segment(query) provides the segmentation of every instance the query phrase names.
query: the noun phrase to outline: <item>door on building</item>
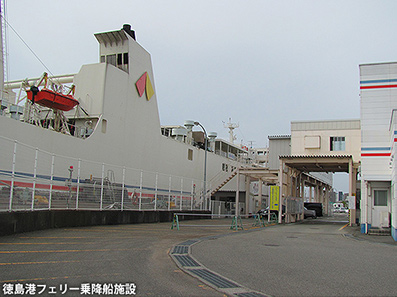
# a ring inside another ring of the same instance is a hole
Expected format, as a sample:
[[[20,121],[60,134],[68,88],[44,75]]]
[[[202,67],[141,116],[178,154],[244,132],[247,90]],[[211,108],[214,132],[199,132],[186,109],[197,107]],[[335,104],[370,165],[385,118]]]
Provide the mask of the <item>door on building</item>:
[[[372,198],[373,196],[373,200],[372,223],[372,227],[378,227],[380,228],[385,227],[389,227],[389,212],[388,201],[389,193],[388,189],[382,188],[384,189],[373,189]]]

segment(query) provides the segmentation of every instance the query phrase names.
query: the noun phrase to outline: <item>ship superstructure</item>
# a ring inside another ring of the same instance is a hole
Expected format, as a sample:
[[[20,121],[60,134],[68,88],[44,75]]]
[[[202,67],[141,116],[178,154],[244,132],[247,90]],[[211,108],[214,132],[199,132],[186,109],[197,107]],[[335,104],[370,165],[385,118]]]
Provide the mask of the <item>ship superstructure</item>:
[[[82,66],[77,74],[49,78],[52,85],[51,92],[61,92],[60,88],[73,88],[73,99],[79,102],[68,111],[60,109],[50,103],[40,107],[32,98],[32,88],[36,87],[41,91],[37,78],[5,83],[5,90],[9,95],[7,100],[2,100],[2,116],[0,116],[2,155],[0,159],[0,179],[2,183],[2,198],[6,198],[11,186],[19,188],[8,204],[4,202],[1,208],[14,208],[14,204],[32,201],[29,205],[33,210],[37,195],[45,197],[47,208],[55,196],[46,192],[56,189],[67,196],[68,206],[83,205],[85,194],[103,197],[107,195],[109,203],[101,201],[96,207],[123,202],[135,202],[132,207],[143,208],[145,201],[155,208],[165,203],[165,207],[209,208],[208,200],[211,190],[229,176],[234,169],[248,162],[247,151],[239,146],[217,139],[215,134],[209,132],[207,139],[201,131],[193,131],[185,126],[161,127],[159,117],[155,84],[150,54],[136,41],[135,33],[128,24],[119,30],[94,34],[99,43],[99,63]],[[55,118],[61,119],[68,129],[56,129]],[[23,198],[23,189],[31,189],[27,197]],[[204,182],[204,163],[207,167],[207,178]],[[206,155],[204,147],[206,139],[208,146]],[[24,100],[25,92],[29,95],[28,100]],[[206,181],[207,187],[204,194],[204,187]]]

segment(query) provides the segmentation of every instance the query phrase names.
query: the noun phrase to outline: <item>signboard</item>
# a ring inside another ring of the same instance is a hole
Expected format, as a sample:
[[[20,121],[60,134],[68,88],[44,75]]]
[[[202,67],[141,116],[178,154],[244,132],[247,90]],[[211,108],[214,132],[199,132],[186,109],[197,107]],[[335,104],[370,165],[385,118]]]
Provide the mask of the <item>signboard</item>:
[[[279,186],[270,186],[270,210],[279,210]]]
[[[356,209],[356,197],[354,196],[348,196],[347,198],[349,206],[349,209]]]

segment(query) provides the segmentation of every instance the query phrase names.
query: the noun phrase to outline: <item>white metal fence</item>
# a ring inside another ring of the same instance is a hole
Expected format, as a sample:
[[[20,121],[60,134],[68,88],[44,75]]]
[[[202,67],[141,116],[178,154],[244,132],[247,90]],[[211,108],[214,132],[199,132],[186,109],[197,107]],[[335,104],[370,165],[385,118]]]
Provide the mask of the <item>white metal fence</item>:
[[[123,209],[150,210],[203,210],[211,208],[209,201],[203,194],[203,181],[141,170],[57,155],[5,138],[0,137],[0,211],[30,210],[43,209]]]
[[[213,213],[213,218],[217,218],[216,214],[217,215],[227,215],[234,216],[235,214],[235,207],[236,203],[235,202],[215,201],[211,201],[211,208],[210,208],[212,215]],[[245,207],[245,203],[239,203],[240,209],[240,210],[244,208]]]

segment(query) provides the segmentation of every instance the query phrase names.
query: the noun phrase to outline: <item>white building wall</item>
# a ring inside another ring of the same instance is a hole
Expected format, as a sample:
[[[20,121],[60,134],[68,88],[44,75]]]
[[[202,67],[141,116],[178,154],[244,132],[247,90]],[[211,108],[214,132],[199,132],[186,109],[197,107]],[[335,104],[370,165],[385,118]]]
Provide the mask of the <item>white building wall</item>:
[[[291,122],[291,155],[317,155],[321,156],[338,155],[352,155],[355,163],[360,162],[360,147],[361,139],[360,120],[331,120],[327,121],[301,121]],[[344,137],[345,141],[343,150],[331,150],[331,137]],[[333,184],[333,173],[326,173],[316,172],[310,174],[331,185]]]
[[[269,141],[269,169],[276,170],[280,169],[280,165],[279,156],[291,155],[291,139],[290,135],[281,135],[279,136],[270,136],[268,137]]]
[[[317,121],[295,122],[291,122],[291,155],[352,155],[354,162],[360,162],[360,145],[361,139],[360,120],[338,120],[336,121]],[[331,137],[345,137],[345,150],[339,150],[331,151]]]
[[[393,109],[397,107],[397,63],[380,63],[378,64],[368,64],[360,65],[360,86],[361,108],[361,120],[362,140],[361,151],[362,163],[361,167],[362,185],[362,195],[361,219],[362,232],[366,232],[369,227],[378,226],[376,208],[374,205],[373,189],[380,186],[389,190],[388,205],[388,209],[393,219],[391,223],[393,238],[397,240],[396,232],[397,222],[394,218],[396,213],[395,199],[396,195],[394,183],[396,177],[393,158],[394,154],[394,131],[396,131],[392,120]]]

